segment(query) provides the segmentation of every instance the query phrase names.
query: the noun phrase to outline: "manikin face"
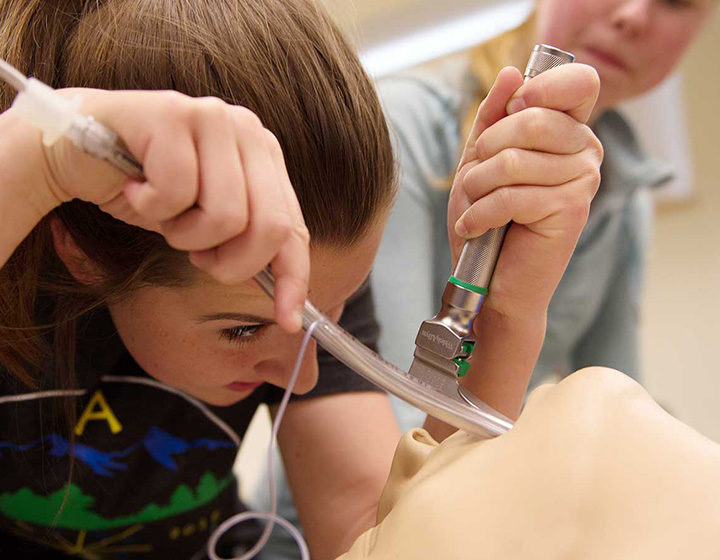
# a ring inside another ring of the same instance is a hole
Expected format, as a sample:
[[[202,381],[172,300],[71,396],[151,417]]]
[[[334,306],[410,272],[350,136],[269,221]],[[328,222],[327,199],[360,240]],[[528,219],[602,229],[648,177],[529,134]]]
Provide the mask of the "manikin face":
[[[120,303],[109,306],[112,317],[123,342],[138,364],[153,377],[213,405],[230,405],[246,397],[260,384],[266,382],[285,388],[294,365],[305,332],[289,335],[273,322],[273,303],[254,282],[232,286],[222,285],[207,277],[187,288],[169,288],[154,287],[143,289]],[[357,290],[368,275],[381,238],[383,220],[351,248],[340,250],[318,247],[311,249],[311,271],[309,298],[318,309],[337,321],[347,298]],[[309,391],[317,381],[316,343],[310,342],[294,392],[301,393]]]
[[[340,560],[474,560],[480,558],[511,560],[676,560],[680,558],[707,560],[720,559],[720,447],[663,411],[639,384],[617,371],[591,367],[570,376],[557,385],[543,385],[534,391],[513,430],[499,437],[481,442],[459,431],[439,445],[423,430],[412,430],[404,435],[395,454],[391,473],[379,505],[377,526],[363,534]]]
[[[663,80],[673,69],[709,15],[714,5],[714,0],[539,0],[537,10],[537,40],[573,52],[578,62],[594,66],[600,75],[602,86],[597,108],[602,109],[647,91]]]

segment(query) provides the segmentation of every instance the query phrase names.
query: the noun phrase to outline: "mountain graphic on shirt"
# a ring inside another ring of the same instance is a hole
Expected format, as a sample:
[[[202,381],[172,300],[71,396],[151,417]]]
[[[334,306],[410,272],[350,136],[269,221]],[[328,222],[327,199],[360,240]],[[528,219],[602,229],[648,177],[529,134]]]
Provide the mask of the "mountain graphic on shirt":
[[[41,526],[77,530],[104,530],[160,520],[195,509],[215,499],[232,481],[233,475],[218,479],[213,473],[208,471],[199,478],[197,485],[193,488],[185,484],[178,485],[172,493],[168,502],[162,504],[150,503],[141,509],[130,514],[111,518],[102,516],[94,510],[96,499],[86,493],[74,483],[66,483],[63,487],[48,495],[40,495],[27,488],[22,488],[14,492],[0,493],[0,513],[14,520]]]
[[[75,443],[74,448],[69,441],[57,433],[52,433],[30,442],[22,444],[0,441],[0,458],[7,451],[24,452],[39,446],[43,446],[47,454],[56,457],[61,457],[73,455],[76,460],[89,466],[96,475],[111,477],[117,472],[126,470],[128,465],[121,460],[138,451],[145,451],[157,463],[169,470],[177,471],[178,467],[175,458],[195,449],[214,450],[236,447],[233,442],[203,438],[187,441],[171,434],[156,426],[151,426],[138,442],[120,450],[106,452],[81,443]]]

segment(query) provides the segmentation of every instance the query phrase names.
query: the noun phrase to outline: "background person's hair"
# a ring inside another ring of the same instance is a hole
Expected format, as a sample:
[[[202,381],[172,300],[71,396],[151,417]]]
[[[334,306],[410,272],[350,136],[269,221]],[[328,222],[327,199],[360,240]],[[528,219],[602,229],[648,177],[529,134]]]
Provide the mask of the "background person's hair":
[[[500,71],[507,66],[515,66],[523,73],[534,44],[535,27],[536,19],[534,11],[521,24],[473,48],[470,52],[470,70],[476,86],[474,99],[469,105],[462,122],[462,139],[467,138],[471,130],[479,105],[486,96]]]
[[[378,98],[356,55],[329,17],[313,0],[0,0],[0,57],[55,88],[76,86],[109,89],[173,89],[192,96],[213,96],[253,110],[278,139],[311,236],[311,244],[344,248],[353,244],[393,200],[395,183],[391,144]],[[16,379],[32,387],[46,384],[38,376],[51,359],[55,388],[72,388],[75,382],[76,320],[84,312],[149,285],[182,285],[190,281],[193,273],[185,254],[171,249],[160,235],[121,223],[91,204],[75,201],[62,205],[36,227],[0,271],[0,365]],[[54,250],[49,220],[52,215],[60,218],[86,256],[102,271],[102,282],[84,285],[72,277]],[[7,109],[15,93],[0,86],[0,110]],[[47,325],[37,325],[38,309],[50,316]]]
[[[456,155],[459,162],[465,145],[465,140],[469,135],[480,105],[488,93],[501,69],[507,66],[515,66],[523,73],[534,44],[535,11],[532,11],[524,21],[517,26],[473,47],[462,53],[462,57],[467,57],[468,63],[467,75],[463,77],[463,93],[469,98],[462,105],[458,118],[460,126],[460,152]],[[439,190],[450,190],[455,176],[454,170],[450,175],[433,177],[430,185]],[[441,59],[431,64],[444,64],[446,59]]]

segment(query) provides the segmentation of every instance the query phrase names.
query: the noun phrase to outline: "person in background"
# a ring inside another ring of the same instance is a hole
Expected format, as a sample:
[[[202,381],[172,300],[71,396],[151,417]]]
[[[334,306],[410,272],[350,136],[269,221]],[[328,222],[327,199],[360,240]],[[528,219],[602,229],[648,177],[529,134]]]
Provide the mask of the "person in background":
[[[713,0],[538,0],[534,10],[523,24],[480,45],[466,53],[417,72],[411,72],[381,80],[379,88],[400,164],[400,191],[382,241],[372,275],[377,314],[381,328],[379,347],[386,359],[407,369],[413,358],[414,338],[421,322],[436,313],[452,265],[445,226],[449,194],[449,180],[456,168],[473,115],[497,72],[507,64],[523,69],[534,44],[545,43],[574,53],[577,61],[595,67],[601,79],[601,92],[589,123],[605,148],[601,184],[575,252],[549,306],[545,339],[530,385],[531,389],[548,376],[563,376],[587,366],[608,366],[639,379],[639,312],[645,254],[651,225],[652,201],[648,192],[673,177],[669,167],[645,155],[625,117],[615,108],[620,103],[647,92],[669,76],[717,5]],[[421,425],[423,419],[417,410],[395,399],[393,405],[403,429]],[[505,168],[522,182],[522,173],[514,164],[515,151],[505,151]],[[483,360],[483,338],[478,339],[474,360]]]

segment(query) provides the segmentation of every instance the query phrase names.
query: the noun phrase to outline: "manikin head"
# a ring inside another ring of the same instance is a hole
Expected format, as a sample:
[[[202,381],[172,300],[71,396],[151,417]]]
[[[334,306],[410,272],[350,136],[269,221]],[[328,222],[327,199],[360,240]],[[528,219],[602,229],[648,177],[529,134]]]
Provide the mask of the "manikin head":
[[[422,429],[406,433],[397,450],[390,477],[379,506],[378,525],[361,536],[342,560],[414,560],[498,558],[505,560],[558,560],[567,558],[640,560],[713,559],[720,557],[720,447],[664,412],[636,382],[616,371],[591,367],[570,376],[557,385],[544,385],[534,391],[513,430],[492,440],[479,441],[459,431],[439,445]]]

